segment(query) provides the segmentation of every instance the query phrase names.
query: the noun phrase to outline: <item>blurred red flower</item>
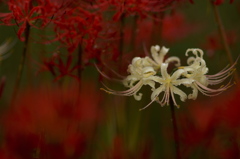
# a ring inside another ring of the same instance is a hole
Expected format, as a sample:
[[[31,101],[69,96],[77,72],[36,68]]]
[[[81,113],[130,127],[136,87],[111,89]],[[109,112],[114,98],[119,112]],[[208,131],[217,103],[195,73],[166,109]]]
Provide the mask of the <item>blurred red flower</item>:
[[[116,136],[113,140],[113,142],[110,149],[106,151],[108,152],[102,156],[105,156],[102,158],[107,159],[123,159],[130,158],[145,159],[149,159],[151,158],[151,154],[152,148],[150,144],[150,142],[146,141],[142,142],[141,144],[137,145],[136,151],[130,151],[127,146],[122,137],[118,136]]]
[[[183,155],[188,156],[192,153],[197,151],[197,149],[204,149],[205,153],[201,155],[213,156],[211,158],[217,157],[218,158],[239,158],[239,153],[237,150],[237,141],[240,136],[240,123],[239,119],[240,109],[239,104],[240,106],[239,98],[240,94],[240,90],[237,86],[236,89],[217,97],[212,98],[206,101],[197,101],[189,103],[189,110],[188,114],[182,114],[180,118],[180,128],[181,140],[183,147]],[[207,149],[211,147],[211,149]]]
[[[206,40],[206,43],[203,44],[203,48],[205,49],[207,54],[209,57],[213,57],[214,56],[216,51],[223,50],[224,48],[223,44],[222,43],[220,35],[217,33],[213,33],[209,35]],[[237,41],[238,37],[237,36],[236,31],[232,30],[230,30],[226,32],[227,39],[227,43],[231,46],[235,45]]]
[[[162,36],[163,40],[165,40],[172,43],[187,37],[189,35],[193,33],[199,29],[199,28],[200,27],[195,24],[188,22],[184,14],[179,12],[175,12],[170,15],[166,15],[163,20]]]
[[[73,59],[73,55],[71,54],[67,54],[66,61],[65,63],[64,61],[64,57],[62,54],[60,57],[59,53],[55,53],[51,56],[53,57],[43,59],[43,64],[40,64],[40,68],[38,72],[48,71],[53,75],[54,79],[54,81],[57,81],[66,76],[68,76],[72,77],[78,81],[80,81],[79,77],[75,75],[74,71],[75,71],[78,69],[82,69],[81,66],[80,66],[76,64],[72,64],[74,63]]]
[[[85,49],[89,49],[89,47],[93,48],[94,46],[94,42],[100,35],[99,36],[101,29],[102,31],[102,17],[101,13],[94,11],[88,10],[82,6],[80,5],[73,8],[69,8],[65,10],[64,14],[61,16],[56,17],[53,21],[54,25],[54,30],[56,34],[56,39],[55,37],[53,41],[60,40],[63,44],[65,44],[68,49],[69,52],[73,52],[77,49],[79,45],[84,48],[84,47],[88,47]]]
[[[25,30],[29,28],[26,26],[32,26],[36,28],[42,28],[48,24],[53,16],[54,15],[61,9],[62,5],[58,4],[60,3],[55,3],[50,0],[35,0],[37,1],[29,0],[9,0],[8,2],[7,0],[8,9],[11,11],[8,13],[0,13],[0,17],[2,22],[6,25],[15,25],[19,27],[17,34],[18,38],[22,41],[24,41],[26,37],[23,36]],[[40,27],[38,26],[39,24],[40,22]]]
[[[216,5],[220,5],[225,1],[223,0],[213,0],[213,4]],[[229,0],[229,3],[233,3],[235,1],[233,0]]]
[[[212,3],[215,5],[220,5],[226,0],[212,0]],[[229,3],[233,3],[235,1],[233,0],[229,0]],[[188,0],[192,3],[194,3],[194,0]]]
[[[113,20],[116,21],[121,20],[119,19],[123,16],[136,15],[142,18],[148,17],[149,16],[153,16],[150,14],[162,12],[171,7],[172,3],[177,0],[126,0],[122,1],[116,0],[111,0],[110,2],[110,6],[113,6],[116,11],[116,12],[113,17]]]
[[[90,143],[91,136],[94,132],[96,124],[101,120],[101,112],[98,106],[100,99],[99,95],[95,90],[95,88],[92,83],[84,83],[80,92],[78,91],[77,87],[73,86],[69,88],[62,89],[58,88],[53,88],[49,89],[43,88],[30,89],[21,93],[18,98],[4,115],[3,121],[4,135],[4,141],[2,147],[2,151],[4,151],[7,156],[11,154],[20,158],[28,159],[33,158],[49,158],[70,159],[74,159],[83,156],[89,143]]]

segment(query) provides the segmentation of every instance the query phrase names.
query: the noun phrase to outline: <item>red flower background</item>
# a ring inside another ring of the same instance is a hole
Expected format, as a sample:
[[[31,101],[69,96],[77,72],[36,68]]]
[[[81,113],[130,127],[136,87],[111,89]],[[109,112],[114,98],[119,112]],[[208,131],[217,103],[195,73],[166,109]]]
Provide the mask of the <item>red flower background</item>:
[[[165,158],[174,158],[174,137],[169,106],[161,107],[156,103],[144,111],[137,111],[149,102],[147,95],[149,92],[143,88],[146,94],[140,102],[135,100],[131,97],[120,97],[107,94],[100,90],[102,83],[116,90],[123,90],[115,80],[117,78],[124,78],[127,73],[127,67],[133,57],[146,55],[152,45],[165,46],[170,49],[173,56],[179,56],[183,61],[186,59],[184,51],[189,48],[200,48],[204,50],[204,56],[211,74],[217,72],[231,62],[227,58],[225,44],[230,47],[233,59],[239,57],[239,31],[240,2],[232,0],[228,1],[220,0],[199,1],[189,0],[1,0],[0,5],[1,43],[7,41],[9,48],[0,47],[0,154],[0,158],[7,159],[50,159],[54,158],[65,159],[87,158],[114,159],[142,158],[146,159]],[[176,110],[177,125],[179,130],[179,146],[181,158],[214,158],[231,159],[240,157],[240,124],[239,120],[240,108],[239,98],[240,94],[238,83],[217,97],[204,97],[200,95],[195,101],[182,102],[180,109]],[[218,14],[225,32],[225,43],[219,33],[219,24],[215,15]],[[110,80],[106,79],[96,70],[100,69]],[[239,73],[239,64],[237,64],[235,72]]]

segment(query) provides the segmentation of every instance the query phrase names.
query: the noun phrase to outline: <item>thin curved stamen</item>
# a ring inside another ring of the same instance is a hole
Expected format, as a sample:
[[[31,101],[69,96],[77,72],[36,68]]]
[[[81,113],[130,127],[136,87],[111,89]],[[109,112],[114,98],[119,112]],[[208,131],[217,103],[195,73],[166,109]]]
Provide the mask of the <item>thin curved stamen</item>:
[[[194,84],[201,93],[207,96],[214,96],[218,95],[233,85],[233,84],[230,83],[230,82],[226,85],[225,86],[218,89],[211,89],[203,85],[199,82],[195,81],[197,82],[194,82]]]
[[[105,67],[106,65],[106,68],[107,68],[111,71],[117,76],[120,78],[124,79],[126,77],[124,76],[123,76],[118,73],[112,69],[108,67],[107,67],[108,66],[104,63],[103,63]]]
[[[123,96],[129,96],[133,95],[140,90],[143,84],[142,81],[139,81],[135,86],[125,91],[116,91],[109,88],[105,85],[103,84],[107,89],[107,90],[103,88],[100,89],[110,94],[118,95]]]
[[[94,63],[94,65],[98,72],[104,77],[109,80],[118,81],[118,82],[122,82],[123,80],[112,78],[111,78],[105,74],[105,73],[100,70],[98,66]]]
[[[155,101],[157,97],[155,97],[149,104],[144,107],[138,110],[141,111],[147,108],[148,107]]]

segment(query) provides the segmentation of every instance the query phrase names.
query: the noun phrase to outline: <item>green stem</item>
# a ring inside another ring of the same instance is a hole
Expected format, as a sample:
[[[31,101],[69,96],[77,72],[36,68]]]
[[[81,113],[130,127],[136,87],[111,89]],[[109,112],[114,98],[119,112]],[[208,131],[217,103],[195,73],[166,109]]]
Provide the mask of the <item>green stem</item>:
[[[29,38],[30,32],[30,26],[27,22],[26,26],[25,35],[26,40],[25,38],[25,41],[24,46],[22,54],[20,63],[18,69],[17,78],[16,76],[16,81],[13,93],[13,99],[15,99],[18,93],[20,84],[21,82],[23,72],[26,59],[26,57],[28,49]]]
[[[217,6],[212,3],[214,14],[214,16],[216,20],[218,27],[222,42],[226,53],[229,61],[232,66],[234,63],[232,56],[232,55],[229,45],[227,41],[227,38],[223,23],[222,24],[222,20],[219,12],[217,8]],[[234,73],[234,78],[237,83],[239,83],[238,74],[236,70]]]
[[[174,134],[175,147],[176,159],[181,159],[180,155],[179,144],[179,135],[176,121],[175,108],[172,97],[170,97],[170,103],[171,115],[171,119],[173,127],[173,134],[174,132],[173,136]]]

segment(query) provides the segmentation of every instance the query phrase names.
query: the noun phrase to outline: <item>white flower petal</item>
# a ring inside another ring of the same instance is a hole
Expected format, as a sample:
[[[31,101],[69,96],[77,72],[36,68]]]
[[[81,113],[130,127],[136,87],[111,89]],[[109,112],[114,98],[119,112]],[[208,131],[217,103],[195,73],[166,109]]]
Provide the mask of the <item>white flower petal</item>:
[[[187,60],[187,64],[190,65],[194,63],[195,59],[195,57],[189,57]]]
[[[161,86],[153,91],[151,95],[151,100],[154,100],[159,94],[165,90],[165,86],[163,85],[161,85]]]
[[[182,74],[182,73],[186,72],[182,69],[179,69],[173,73],[171,77],[171,80],[174,81],[179,78]]]
[[[134,64],[138,61],[141,60],[141,57],[134,57],[132,60],[132,64]]]
[[[188,95],[188,99],[192,99],[195,100],[197,98],[198,94],[198,89],[193,85],[191,85],[192,90],[193,88],[193,93]]]
[[[166,63],[162,63],[161,66],[161,74],[163,78],[164,79],[168,79],[169,77],[169,73],[168,75],[167,70],[168,64]]]
[[[184,85],[190,85],[195,81],[193,79],[183,78],[184,79],[179,79],[175,81],[172,82],[172,84],[174,84],[176,86],[183,84]]]
[[[173,93],[179,95],[182,102],[183,101],[184,102],[187,98],[187,96],[183,91],[178,88],[174,86],[173,85],[171,89]]]
[[[160,46],[159,45],[155,45],[154,47],[157,52],[160,51]]]
[[[143,70],[143,78],[147,78],[148,77],[156,74],[156,73],[152,67],[147,67],[143,68],[142,72]]]
[[[165,63],[178,62],[174,65],[177,67],[179,67],[181,65],[180,62],[180,58],[176,57],[177,56],[173,56],[168,58],[165,60]]]
[[[157,51],[156,48],[153,46],[152,45],[151,49],[150,49],[153,60],[157,62],[159,64],[161,61],[159,59],[158,49]]]
[[[155,89],[155,82],[148,79],[143,79],[143,83],[144,85],[148,85],[154,89]]]
[[[143,93],[142,95],[142,93],[138,93],[137,95],[137,93],[133,95],[135,99],[135,100],[140,101],[142,98]]]

